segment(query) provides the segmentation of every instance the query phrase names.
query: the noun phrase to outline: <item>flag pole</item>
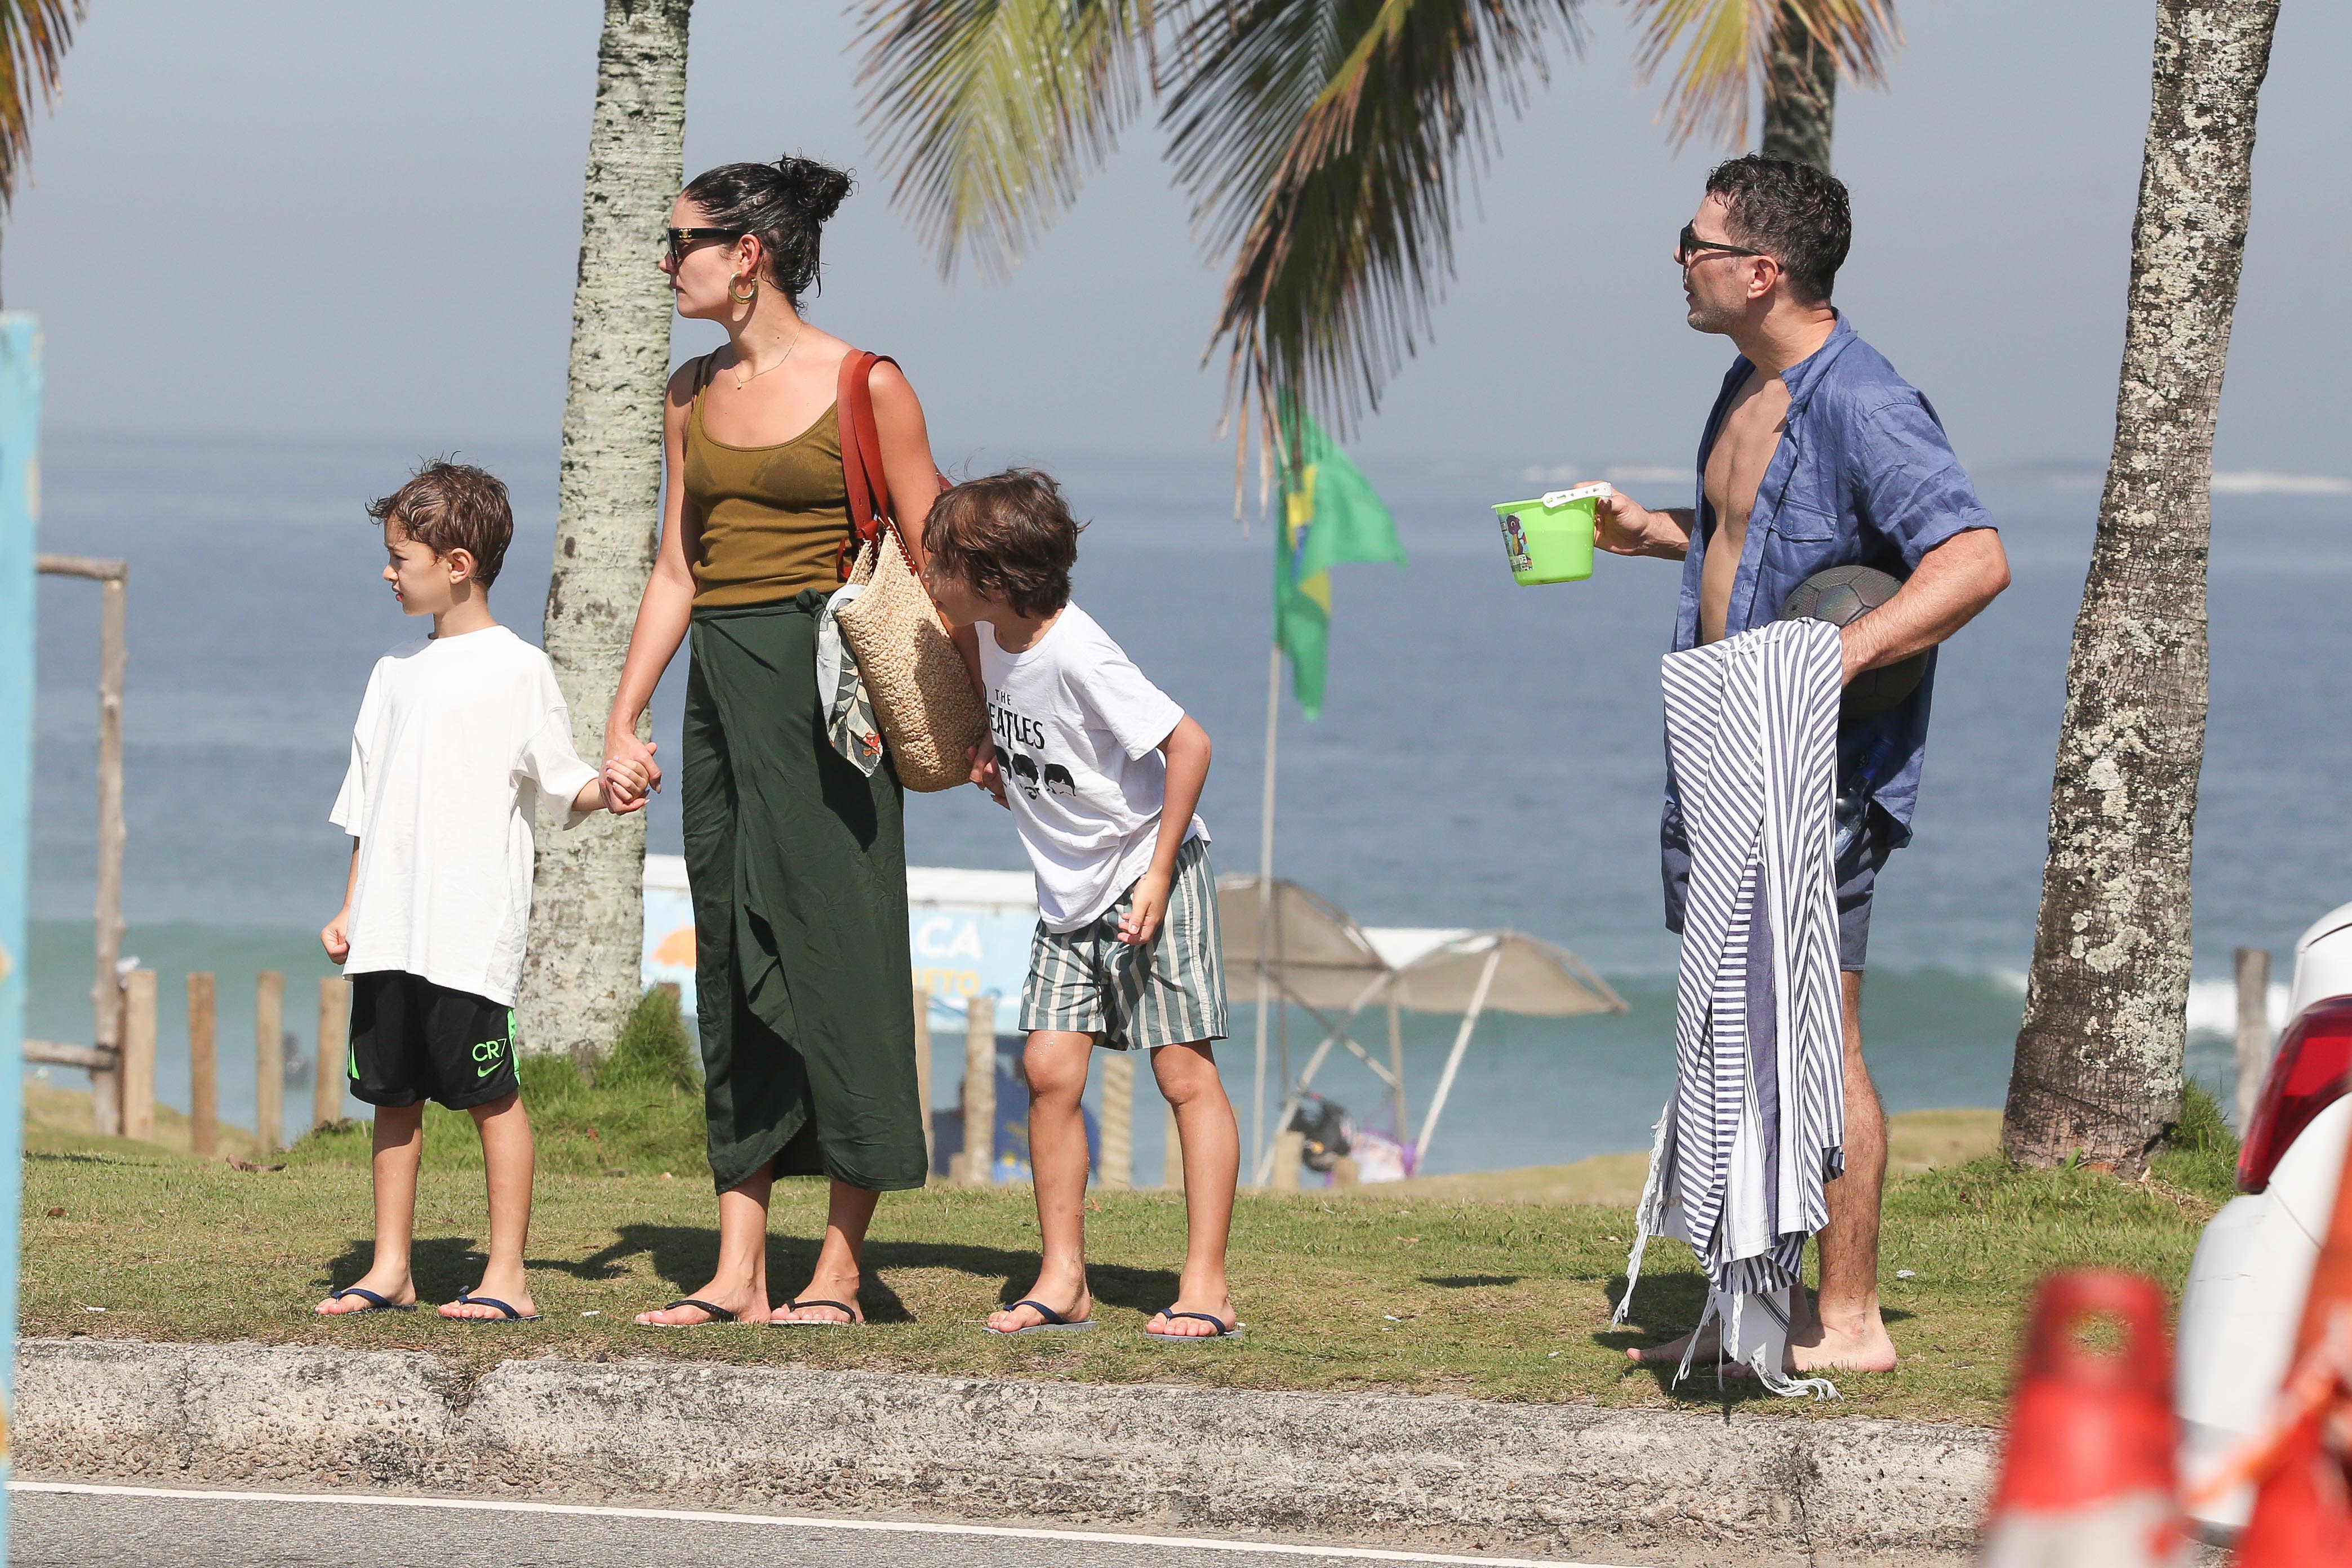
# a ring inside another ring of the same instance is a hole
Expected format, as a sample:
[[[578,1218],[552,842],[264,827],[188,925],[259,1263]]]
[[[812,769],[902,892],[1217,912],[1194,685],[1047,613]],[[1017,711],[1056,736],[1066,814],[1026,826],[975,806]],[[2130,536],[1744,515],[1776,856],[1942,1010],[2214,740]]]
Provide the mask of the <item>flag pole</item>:
[[[1268,1019],[1275,908],[1273,866],[1280,677],[1282,652],[1278,640],[1270,651],[1259,860],[1255,1072],[1251,1121],[1251,1170],[1256,1171],[1263,1154]]]

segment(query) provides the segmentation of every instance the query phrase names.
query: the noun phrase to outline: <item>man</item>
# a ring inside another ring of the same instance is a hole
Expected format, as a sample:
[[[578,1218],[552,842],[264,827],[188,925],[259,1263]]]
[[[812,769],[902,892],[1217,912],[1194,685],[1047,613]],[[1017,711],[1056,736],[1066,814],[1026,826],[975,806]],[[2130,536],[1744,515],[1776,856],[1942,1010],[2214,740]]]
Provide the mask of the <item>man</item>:
[[[1843,629],[1844,679],[1926,653],[1928,671],[1911,698],[1882,716],[1843,723],[1839,731],[1836,874],[1843,995],[1846,1143],[1843,1176],[1830,1183],[1817,1301],[1790,1326],[1789,1371],[1889,1370],[1897,1357],[1880,1314],[1876,1278],[1885,1150],[1885,1117],[1864,1061],[1858,1014],[1874,877],[1889,853],[1909,841],[1928,716],[1935,648],[1981,611],[2011,580],[2000,542],[1927,400],[1857,336],[1830,300],[1852,235],[1846,188],[1822,170],[1754,154],[1718,166],[1675,248],[1692,329],[1729,336],[1741,352],[1726,377],[1698,447],[1698,507],[1652,511],[1620,495],[1599,504],[1596,542],[1610,552],[1683,560],[1683,583],[1674,646],[1678,652],[1773,622],[1791,590],[1815,572],[1861,563],[1908,579],[1891,601]],[[1662,826],[1668,927],[1679,933],[1690,868],[1672,775]],[[1639,1360],[1679,1363],[1685,1343],[1628,1353]]]

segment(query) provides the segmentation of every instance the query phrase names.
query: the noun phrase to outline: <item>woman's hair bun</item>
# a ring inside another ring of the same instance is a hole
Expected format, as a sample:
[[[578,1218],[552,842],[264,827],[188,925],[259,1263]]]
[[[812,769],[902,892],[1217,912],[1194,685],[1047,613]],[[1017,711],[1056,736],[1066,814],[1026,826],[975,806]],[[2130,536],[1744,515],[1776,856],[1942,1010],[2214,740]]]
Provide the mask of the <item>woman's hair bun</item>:
[[[703,211],[709,225],[756,237],[761,243],[769,280],[795,304],[817,283],[822,227],[835,214],[854,187],[850,174],[811,159],[788,154],[772,163],[731,163],[707,171],[687,184],[683,195]]]
[[[815,223],[823,224],[832,217],[855,186],[850,174],[810,159],[788,154],[778,159],[774,166],[787,199]]]

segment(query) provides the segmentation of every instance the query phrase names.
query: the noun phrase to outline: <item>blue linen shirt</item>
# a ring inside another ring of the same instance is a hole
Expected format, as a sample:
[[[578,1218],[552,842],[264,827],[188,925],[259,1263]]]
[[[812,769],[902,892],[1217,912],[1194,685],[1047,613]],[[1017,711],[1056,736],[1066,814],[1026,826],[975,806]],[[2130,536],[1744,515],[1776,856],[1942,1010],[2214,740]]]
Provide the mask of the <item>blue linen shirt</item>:
[[[1841,312],[1830,337],[1815,353],[1781,373],[1790,396],[1784,433],[1759,485],[1727,602],[1725,637],[1776,620],[1789,594],[1808,577],[1834,566],[1863,563],[1906,578],[1927,553],[1960,532],[1994,526],[1955,455],[1930,402],[1857,334]],[[1937,653],[1931,649],[1920,685],[1907,701],[1879,716],[1842,724],[1838,738],[1840,816],[1849,821],[1864,804],[1875,806],[1890,848],[1909,841],[1928,722]],[[1728,370],[1698,446],[1696,507],[1682,581],[1673,649],[1685,651],[1699,641],[1701,574],[1716,522],[1705,493],[1706,465],[1725,417],[1754,366],[1742,355]],[[1669,768],[1664,827],[1669,847],[1682,844],[1679,801]]]

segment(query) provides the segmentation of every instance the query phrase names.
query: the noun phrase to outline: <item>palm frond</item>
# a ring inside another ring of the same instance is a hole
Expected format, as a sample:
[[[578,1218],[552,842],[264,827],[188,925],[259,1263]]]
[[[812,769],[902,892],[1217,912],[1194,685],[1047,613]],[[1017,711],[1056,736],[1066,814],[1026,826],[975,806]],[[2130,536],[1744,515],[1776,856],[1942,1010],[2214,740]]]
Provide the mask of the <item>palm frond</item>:
[[[989,270],[1003,270],[1070,203],[1138,107],[1150,68],[1154,0],[875,0],[866,11],[864,117],[873,125],[885,162],[896,169],[893,193],[946,274],[968,253]]]
[[[1882,84],[1885,60],[1901,42],[1893,0],[1627,0],[1643,31],[1636,53],[1636,66],[1645,81],[1679,48],[1664,114],[1671,118],[1675,145],[1680,147],[1697,135],[1735,147],[1747,144],[1750,86],[1764,78],[1776,23],[1786,10],[1818,44],[1832,50],[1850,79]]]
[[[70,43],[72,26],[84,16],[84,0],[0,0],[0,209],[12,202],[21,167],[29,154],[33,86],[44,105],[54,99],[63,57]]]
[[[1232,345],[1229,395],[1243,439],[1279,440],[1271,415],[1288,393],[1338,433],[1377,402],[1383,384],[1427,332],[1431,309],[1452,272],[1451,231],[1479,157],[1490,152],[1497,110],[1521,108],[1529,80],[1547,75],[1546,46],[1556,38],[1580,47],[1576,0],[1193,0],[1176,32],[1175,88],[1167,107],[1171,158],[1206,236],[1218,248],[1237,245],[1214,339]]]

